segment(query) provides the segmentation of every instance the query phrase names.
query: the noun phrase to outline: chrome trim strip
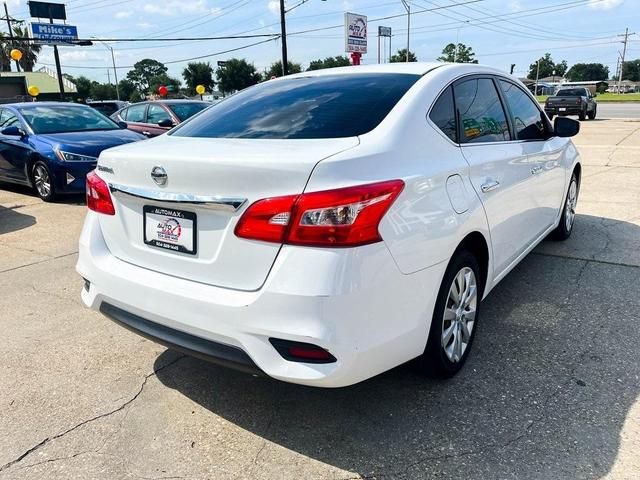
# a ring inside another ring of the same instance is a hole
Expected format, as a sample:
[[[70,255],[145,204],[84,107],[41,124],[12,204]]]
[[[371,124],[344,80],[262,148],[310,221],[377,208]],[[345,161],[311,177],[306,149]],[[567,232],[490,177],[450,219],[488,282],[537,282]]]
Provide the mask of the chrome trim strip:
[[[110,191],[114,194],[122,194],[147,200],[151,200],[170,203],[182,203],[202,206],[208,208],[236,212],[247,200],[246,198],[234,197],[208,196],[179,193],[165,192],[121,185],[119,184],[109,183]]]

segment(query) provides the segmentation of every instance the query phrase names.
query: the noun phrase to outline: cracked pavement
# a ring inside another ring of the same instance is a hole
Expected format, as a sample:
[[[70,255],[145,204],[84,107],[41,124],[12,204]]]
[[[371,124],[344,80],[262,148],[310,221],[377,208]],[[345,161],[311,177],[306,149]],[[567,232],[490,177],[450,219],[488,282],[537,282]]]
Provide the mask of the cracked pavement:
[[[45,205],[21,187],[0,186],[0,324],[2,328],[0,394],[0,480],[9,479],[375,479],[635,479],[640,478],[640,299],[640,122],[604,120],[584,123],[576,142],[583,157],[584,171],[574,235],[567,243],[544,242],[521,263],[484,302],[474,349],[462,374],[446,383],[423,379],[407,365],[352,387],[330,391],[297,386],[226,370],[170,351],[135,335],[83,307],[79,298],[82,281],[74,272],[78,236],[84,214],[81,197]]]

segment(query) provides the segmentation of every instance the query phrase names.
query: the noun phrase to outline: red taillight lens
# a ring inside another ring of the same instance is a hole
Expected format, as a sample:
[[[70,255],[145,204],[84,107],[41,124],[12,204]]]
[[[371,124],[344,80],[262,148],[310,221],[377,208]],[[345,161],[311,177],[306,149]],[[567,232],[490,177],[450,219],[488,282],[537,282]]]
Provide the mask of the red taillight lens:
[[[90,210],[107,215],[115,215],[115,209],[107,183],[98,176],[94,171],[92,171],[87,174],[86,181],[86,193],[87,205]]]
[[[385,182],[303,194],[298,196],[277,197],[258,201],[251,205],[240,219],[235,231],[237,236],[250,239],[309,246],[356,246],[381,241],[378,226],[382,218],[405,186],[401,179]]]

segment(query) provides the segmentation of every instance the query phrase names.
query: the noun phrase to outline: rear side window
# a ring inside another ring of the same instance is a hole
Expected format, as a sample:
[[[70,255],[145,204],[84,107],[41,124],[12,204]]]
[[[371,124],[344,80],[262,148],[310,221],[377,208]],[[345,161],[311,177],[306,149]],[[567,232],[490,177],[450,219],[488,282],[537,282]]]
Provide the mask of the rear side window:
[[[456,123],[452,88],[450,85],[440,96],[436,101],[429,115],[429,117],[434,124],[448,137],[453,141],[457,143]]]
[[[161,106],[157,104],[150,104],[148,109],[147,116],[147,123],[151,123],[156,124],[164,120],[171,120],[170,114]]]
[[[200,115],[188,120],[175,130],[172,135],[189,137],[291,139],[333,138],[357,136],[369,132],[379,124],[420,76],[408,74],[377,73],[370,74],[328,75],[267,81],[238,93],[208,109]]]
[[[133,122],[144,123],[145,119],[145,114],[146,104],[142,104],[140,105],[135,105],[128,108],[126,114],[126,122]]]
[[[505,113],[494,84],[491,79],[480,78],[463,81],[455,86],[454,90],[456,107],[461,124],[461,136],[460,143],[474,143],[506,141],[511,139]]]
[[[499,81],[507,104],[511,113],[516,134],[517,140],[542,140],[546,139],[545,123],[543,123],[543,117],[539,109],[530,98],[522,90],[512,83],[502,80]]]

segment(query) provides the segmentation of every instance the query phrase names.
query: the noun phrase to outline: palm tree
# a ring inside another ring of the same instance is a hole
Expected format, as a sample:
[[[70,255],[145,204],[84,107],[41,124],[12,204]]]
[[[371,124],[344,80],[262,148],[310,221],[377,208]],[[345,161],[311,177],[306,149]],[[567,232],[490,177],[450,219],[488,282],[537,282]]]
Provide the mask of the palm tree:
[[[5,40],[6,34],[0,31],[0,71],[11,71],[11,64],[10,51],[11,49],[9,43]]]
[[[32,72],[37,60],[38,55],[41,50],[41,45],[37,45],[32,42],[26,41],[21,41],[15,40],[11,45],[7,45],[9,52],[13,47],[22,51],[22,57],[19,63],[23,71],[28,72]],[[26,28],[16,26],[12,29],[14,30],[14,35],[18,37],[28,37],[28,33]]]

